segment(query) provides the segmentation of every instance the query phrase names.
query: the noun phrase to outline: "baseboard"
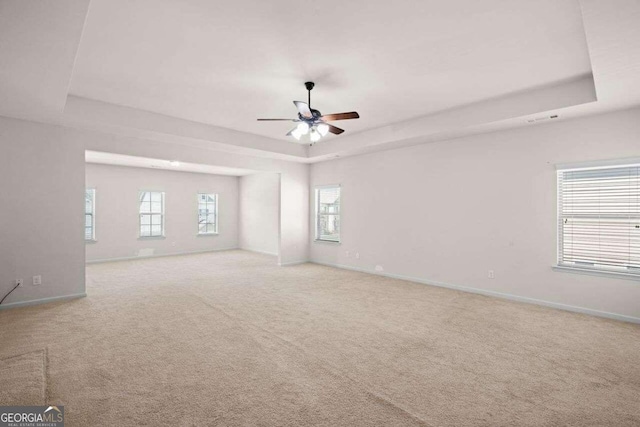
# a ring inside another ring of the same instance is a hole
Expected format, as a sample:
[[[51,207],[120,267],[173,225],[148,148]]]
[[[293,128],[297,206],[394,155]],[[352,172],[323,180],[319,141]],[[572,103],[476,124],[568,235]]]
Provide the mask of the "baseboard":
[[[44,298],[40,299],[25,301],[16,302],[5,304],[0,305],[0,310],[29,306],[35,305],[46,304],[46,303],[62,301],[76,299],[85,297],[88,295],[85,293],[74,294],[61,296]]]
[[[273,256],[278,256],[278,253],[276,252],[271,252],[247,248],[241,247],[238,249],[250,252]]]
[[[195,251],[181,252],[170,253],[162,254],[157,254],[145,256],[141,256],[123,257],[102,259],[92,260],[87,260],[86,264],[106,263],[111,262],[126,261],[142,259],[157,258],[164,257],[185,255],[200,254],[204,253],[225,251],[234,250],[238,250],[238,247],[230,247],[232,248],[211,249]]]
[[[640,318],[636,317],[613,313],[587,308],[532,298],[477,288],[446,283],[438,281],[424,279],[420,278],[375,271],[344,265],[320,262],[318,261],[308,261],[316,264],[359,272],[414,282],[420,284],[434,286],[456,290],[504,299],[519,302],[527,303],[557,309],[600,317],[621,321],[640,324]]]
[[[307,260],[298,260],[300,261],[295,261],[283,263],[278,263],[278,266],[282,266],[280,267],[287,266],[291,266],[303,264],[310,262]]]

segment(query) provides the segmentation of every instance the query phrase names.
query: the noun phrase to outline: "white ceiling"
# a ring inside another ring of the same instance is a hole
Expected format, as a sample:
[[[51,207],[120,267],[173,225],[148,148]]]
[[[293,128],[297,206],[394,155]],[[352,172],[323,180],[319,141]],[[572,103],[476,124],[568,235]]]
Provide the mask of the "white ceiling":
[[[253,0],[214,2],[206,0],[44,0],[40,1],[0,0],[0,114],[123,136],[202,147],[217,152],[309,163],[342,156],[440,140],[515,126],[528,126],[527,119],[559,114],[558,120],[640,105],[640,0],[441,0],[377,2],[358,0],[313,2],[309,0],[257,2]],[[358,110],[362,119],[334,123],[348,130],[341,136],[329,136],[311,148],[285,138],[289,123],[257,123],[257,117],[295,117],[292,100],[305,100],[305,80],[316,81],[312,105],[325,113]]]
[[[220,3],[206,0],[92,0],[77,58],[70,91],[74,95],[285,140],[291,123],[257,123],[256,117],[295,118],[294,100],[306,100],[304,80],[316,81],[311,103],[325,113],[358,110],[361,120],[339,122],[350,134],[498,96],[586,76],[591,70],[579,5],[576,0],[476,0],[370,2],[365,0],[339,1],[273,1],[237,0]]]
[[[90,0],[48,0],[40,1],[0,0],[0,115],[38,119],[48,119],[62,112],[67,98],[74,62]]]
[[[87,150],[85,153],[85,162],[90,163],[112,165],[144,168],[170,170],[180,172],[188,172],[209,174],[235,176],[243,176],[253,174],[258,172],[252,170],[201,164],[191,163],[175,160],[170,160],[150,158]]]

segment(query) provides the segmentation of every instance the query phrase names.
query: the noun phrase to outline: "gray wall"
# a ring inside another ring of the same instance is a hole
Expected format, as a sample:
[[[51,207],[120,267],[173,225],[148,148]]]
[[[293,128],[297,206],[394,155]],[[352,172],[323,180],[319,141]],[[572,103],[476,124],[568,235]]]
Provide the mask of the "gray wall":
[[[9,296],[2,306],[13,303],[59,297],[84,295],[85,289],[84,240],[83,232],[84,186],[84,145],[76,139],[66,137],[74,131],[30,122],[0,117],[0,292],[2,296],[12,288],[15,279],[24,278],[24,285]],[[32,286],[33,275],[42,275],[42,286]]]
[[[342,244],[310,243],[311,260],[374,272],[377,266],[385,273],[444,285],[469,287],[480,290],[640,318],[640,282],[557,272],[551,268],[556,262],[556,163],[563,163],[640,156],[640,109],[474,136],[314,164],[311,169],[311,186],[340,183],[342,187]],[[488,270],[495,270],[495,279],[488,279]]]
[[[274,173],[259,173],[240,177],[240,248],[269,254],[277,255],[279,250],[280,174]]]
[[[183,253],[238,248],[238,177],[172,171],[155,169],[92,164],[86,164],[86,187],[96,189],[96,243],[86,243],[86,257],[88,261]],[[143,190],[158,191],[165,191],[165,239],[139,239],[139,218],[138,193]],[[197,236],[197,204],[196,195],[196,193],[215,193],[219,195],[218,235]]]

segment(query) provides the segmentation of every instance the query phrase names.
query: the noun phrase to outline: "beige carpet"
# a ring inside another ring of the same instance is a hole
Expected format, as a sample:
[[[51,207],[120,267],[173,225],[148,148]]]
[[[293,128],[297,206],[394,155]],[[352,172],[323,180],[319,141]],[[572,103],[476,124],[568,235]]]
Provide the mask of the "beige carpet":
[[[87,267],[89,297],[71,302],[0,311],[0,361],[27,353],[46,358],[46,364],[23,361],[34,370],[27,378],[45,375],[47,403],[64,404],[68,426],[190,425],[251,426],[471,426],[640,425],[640,326],[310,264],[279,269],[272,257],[239,251],[217,253],[92,265]],[[33,387],[24,396],[23,404],[39,403]],[[0,378],[0,388],[8,387]]]
[[[46,359],[45,352],[41,350],[18,355],[0,360],[0,406],[11,405],[22,405],[26,404],[39,405],[45,405],[46,396]]]

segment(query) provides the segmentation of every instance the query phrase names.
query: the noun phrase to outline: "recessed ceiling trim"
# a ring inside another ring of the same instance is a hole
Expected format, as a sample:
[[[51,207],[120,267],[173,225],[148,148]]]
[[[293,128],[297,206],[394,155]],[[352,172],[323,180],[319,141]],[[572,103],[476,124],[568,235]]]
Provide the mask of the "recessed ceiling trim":
[[[568,107],[592,103],[597,101],[593,76],[589,74],[576,79],[480,102],[436,114],[414,119],[364,132],[314,146],[309,148],[309,158],[320,159],[337,152],[344,154],[380,145],[387,149],[394,148],[393,144],[402,145],[404,141],[419,138],[428,138],[440,134],[449,134],[453,132],[464,135],[464,129],[471,131],[476,126]]]
[[[122,134],[126,136],[147,138],[162,135],[169,135],[211,142],[211,146],[223,151],[228,150],[241,154],[281,157],[288,157],[290,160],[307,157],[308,147],[257,135],[167,116],[137,109],[69,95],[62,120],[66,126],[97,130],[105,130]]]

